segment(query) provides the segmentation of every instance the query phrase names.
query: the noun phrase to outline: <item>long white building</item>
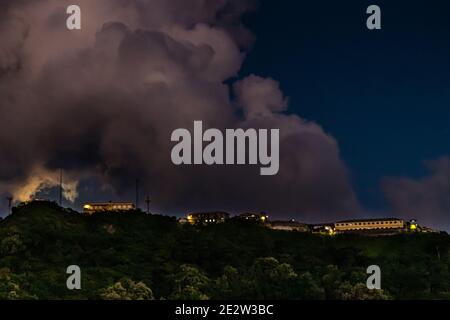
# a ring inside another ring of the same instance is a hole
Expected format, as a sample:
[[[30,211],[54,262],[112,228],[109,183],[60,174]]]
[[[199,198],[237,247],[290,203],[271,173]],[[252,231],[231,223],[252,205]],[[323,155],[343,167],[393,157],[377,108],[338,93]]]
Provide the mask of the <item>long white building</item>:
[[[390,230],[397,229],[399,230],[405,228],[405,221],[401,219],[395,218],[381,218],[379,219],[368,219],[348,220],[340,221],[335,223],[335,232],[359,231],[376,230]]]

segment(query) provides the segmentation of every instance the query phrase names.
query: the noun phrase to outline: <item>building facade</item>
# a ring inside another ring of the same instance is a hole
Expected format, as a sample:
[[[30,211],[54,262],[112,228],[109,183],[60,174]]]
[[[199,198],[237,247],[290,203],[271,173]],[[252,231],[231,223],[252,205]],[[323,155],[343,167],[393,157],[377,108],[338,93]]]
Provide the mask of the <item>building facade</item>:
[[[310,224],[309,227],[311,233],[315,234],[330,235],[334,235],[335,233],[334,223],[326,223],[324,224]]]
[[[397,230],[399,231],[405,229],[405,224],[404,220],[395,218],[384,218],[380,219],[370,219],[348,220],[336,222],[334,228],[336,233],[352,232],[357,231],[385,231],[387,230],[392,231]]]
[[[270,229],[282,231],[292,231],[305,232],[309,232],[309,229],[307,224],[302,223],[294,221],[272,221],[274,222],[270,222],[269,227]]]
[[[229,219],[230,215],[228,213],[222,212],[208,212],[206,213],[191,213],[187,215],[187,221],[189,224],[196,225],[202,225],[211,224],[222,223]]]
[[[243,213],[237,216],[236,219],[241,220],[256,222],[260,222],[264,223],[268,222],[268,215],[264,213],[257,213],[245,212],[247,213]]]
[[[130,211],[135,210],[135,206],[133,203],[127,202],[110,202],[106,203],[88,203],[83,206],[83,213],[89,215],[99,212],[125,211]]]

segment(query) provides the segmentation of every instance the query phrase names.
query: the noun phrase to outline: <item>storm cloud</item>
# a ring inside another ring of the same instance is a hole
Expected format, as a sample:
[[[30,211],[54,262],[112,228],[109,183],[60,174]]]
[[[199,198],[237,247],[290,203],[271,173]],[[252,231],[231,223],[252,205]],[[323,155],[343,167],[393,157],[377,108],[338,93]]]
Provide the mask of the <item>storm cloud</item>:
[[[262,210],[278,216],[289,216],[312,220],[326,220],[338,213],[340,218],[348,217],[360,209],[351,185],[347,168],[341,159],[337,142],[317,124],[288,113],[288,101],[276,80],[252,75],[240,79],[239,70],[255,38],[240,22],[242,14],[256,8],[255,1],[211,0],[75,0],[82,10],[82,31],[67,31],[65,23],[67,6],[75,1],[55,0],[25,1],[2,1],[0,31],[0,111],[2,115],[0,130],[0,192],[11,193],[18,201],[56,184],[59,170],[64,169],[66,198],[72,201],[96,201],[101,191],[113,198],[130,199],[134,191],[134,179],[139,178],[142,192],[151,196],[154,210],[171,213],[193,210]],[[247,166],[207,167],[202,166],[176,167],[170,160],[171,132],[178,128],[192,129],[194,120],[202,120],[205,126],[217,128],[255,128],[280,129],[280,170],[278,176],[260,177],[257,167]],[[87,181],[96,181],[100,190],[84,187]]]
[[[448,222],[450,215],[450,157],[442,157],[438,159],[424,162],[430,174],[420,178],[400,177],[393,177],[385,178],[382,183],[384,192],[393,212],[407,219],[416,218],[420,219],[420,224],[436,227],[439,231],[443,226],[449,229],[449,225],[443,225],[442,222]]]

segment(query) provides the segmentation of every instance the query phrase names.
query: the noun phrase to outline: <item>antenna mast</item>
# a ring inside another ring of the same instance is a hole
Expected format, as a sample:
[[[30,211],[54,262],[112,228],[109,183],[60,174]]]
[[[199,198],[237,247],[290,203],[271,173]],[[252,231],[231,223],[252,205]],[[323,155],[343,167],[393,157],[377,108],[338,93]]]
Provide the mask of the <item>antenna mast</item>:
[[[6,199],[8,200],[8,213],[11,214],[13,197],[12,196],[8,196]]]
[[[145,201],[147,206],[147,214],[151,213],[150,212],[149,210],[150,204],[151,201],[149,196],[147,196]]]
[[[60,169],[59,190],[59,204],[62,208],[62,202],[63,186],[63,171],[64,170]]]
[[[139,179],[136,179],[136,198],[135,202],[136,200],[135,204],[136,210],[139,209]]]

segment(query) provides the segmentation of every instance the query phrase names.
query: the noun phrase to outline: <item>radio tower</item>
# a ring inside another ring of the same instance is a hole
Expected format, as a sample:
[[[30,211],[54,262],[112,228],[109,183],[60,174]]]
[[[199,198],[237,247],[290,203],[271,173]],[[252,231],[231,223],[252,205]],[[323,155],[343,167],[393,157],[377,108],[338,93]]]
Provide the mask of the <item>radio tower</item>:
[[[136,198],[135,202],[136,200],[135,206],[137,211],[139,208],[139,179],[136,179]]]
[[[59,190],[59,204],[62,208],[62,203],[63,187],[63,171],[64,170],[60,169]]]
[[[8,200],[8,213],[11,214],[12,212],[11,213],[12,205],[13,198],[12,196],[8,196],[6,199]]]
[[[151,213],[150,212],[149,209],[151,201],[149,196],[147,196],[145,202],[147,206],[147,214]]]

